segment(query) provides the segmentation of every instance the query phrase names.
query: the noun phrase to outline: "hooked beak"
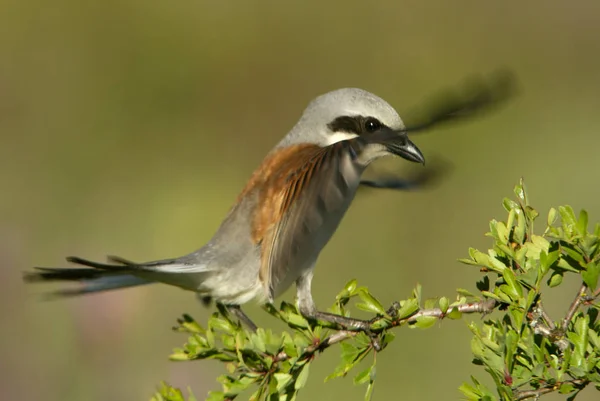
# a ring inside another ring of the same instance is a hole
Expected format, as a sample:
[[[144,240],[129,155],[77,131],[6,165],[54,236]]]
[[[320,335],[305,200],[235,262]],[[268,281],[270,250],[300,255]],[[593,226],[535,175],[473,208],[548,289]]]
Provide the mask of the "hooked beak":
[[[388,151],[409,161],[425,164],[425,160],[423,154],[419,149],[413,142],[409,140],[405,133],[399,135],[395,140],[388,142],[385,145]]]

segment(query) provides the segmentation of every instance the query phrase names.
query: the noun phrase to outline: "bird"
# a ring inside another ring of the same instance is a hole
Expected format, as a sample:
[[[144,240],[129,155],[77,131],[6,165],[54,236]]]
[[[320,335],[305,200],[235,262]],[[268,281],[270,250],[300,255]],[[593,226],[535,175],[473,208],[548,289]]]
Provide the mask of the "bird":
[[[183,256],[140,263],[109,255],[107,264],[72,256],[66,260],[81,267],[73,268],[37,267],[23,274],[25,282],[78,281],[82,286],[55,291],[52,296],[64,297],[88,294],[155,283],[163,283],[196,293],[198,298],[207,305],[212,301],[222,305],[253,331],[258,328],[240,307],[254,299],[260,304],[271,303],[292,285],[296,285],[296,301],[299,312],[308,319],[321,320],[349,329],[366,329],[370,322],[318,310],[313,299],[311,287],[318,257],[337,229],[361,185],[377,188],[406,188],[402,181],[361,181],[363,172],[377,159],[391,155],[413,163],[425,164],[424,153],[407,137],[410,130],[419,131],[442,122],[464,117],[464,113],[496,102],[495,89],[480,91],[474,97],[437,108],[432,115],[412,128],[406,126],[396,110],[387,102],[373,93],[357,88],[341,88],[320,95],[309,103],[294,126],[269,152],[252,174],[211,239],[198,249]]]

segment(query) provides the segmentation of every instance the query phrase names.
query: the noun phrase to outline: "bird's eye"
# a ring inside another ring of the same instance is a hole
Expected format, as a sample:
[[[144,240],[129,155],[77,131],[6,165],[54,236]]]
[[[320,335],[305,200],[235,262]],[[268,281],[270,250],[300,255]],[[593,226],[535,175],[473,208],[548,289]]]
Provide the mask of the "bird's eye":
[[[364,126],[366,131],[370,133],[374,132],[381,128],[382,124],[377,119],[373,118],[369,118],[365,120]]]

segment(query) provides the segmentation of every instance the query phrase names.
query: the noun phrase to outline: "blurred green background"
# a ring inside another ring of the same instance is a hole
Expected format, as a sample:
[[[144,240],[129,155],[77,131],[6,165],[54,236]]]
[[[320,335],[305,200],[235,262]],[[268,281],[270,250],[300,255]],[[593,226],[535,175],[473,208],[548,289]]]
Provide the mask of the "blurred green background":
[[[507,2],[457,1],[232,2],[132,0],[82,1],[0,0],[0,148],[2,195],[0,199],[0,356],[0,398],[4,400],[147,400],[162,379],[184,388],[189,384],[199,398],[218,386],[214,378],[223,371],[218,362],[172,363],[166,356],[185,339],[169,329],[183,311],[204,322],[211,311],[200,306],[191,293],[159,285],[64,301],[38,302],[38,296],[54,286],[24,286],[20,274],[32,266],[61,266],[67,254],[100,260],[110,253],[140,261],[180,255],[195,249],[209,239],[254,168],[297,119],[312,97],[343,86],[362,87],[388,100],[403,115],[440,88],[454,87],[470,75],[508,66],[518,74],[522,95],[499,111],[478,120],[412,137],[428,159],[443,157],[454,169],[434,188],[415,192],[369,191],[358,197],[318,263],[313,292],[319,306],[328,307],[347,279],[356,278],[387,303],[408,296],[417,281],[423,285],[425,297],[453,296],[455,287],[473,288],[479,272],[456,262],[471,246],[486,249],[491,242],[484,236],[491,218],[506,218],[500,203],[523,175],[533,204],[545,215],[549,207],[565,204],[589,209],[591,222],[600,220],[598,151],[600,144],[600,3],[594,0]],[[457,387],[473,373],[484,376],[471,362],[467,324],[447,321],[427,331],[400,329],[395,343],[379,357],[375,399],[433,400],[462,398]],[[322,378],[335,367],[339,351],[333,350],[316,362],[302,399],[362,400],[363,388],[354,388],[349,377],[324,384]],[[576,282],[558,290],[547,306],[557,320],[565,312]],[[280,327],[255,305],[247,311],[261,326]],[[580,400],[598,399],[596,391],[588,390]],[[394,167],[403,172],[407,164],[395,160]],[[293,300],[293,289],[284,298]]]

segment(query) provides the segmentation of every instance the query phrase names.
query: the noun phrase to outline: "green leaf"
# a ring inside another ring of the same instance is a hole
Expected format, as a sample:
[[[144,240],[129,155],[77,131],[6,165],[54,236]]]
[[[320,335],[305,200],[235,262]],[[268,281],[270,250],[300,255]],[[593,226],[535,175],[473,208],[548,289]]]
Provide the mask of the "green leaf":
[[[175,352],[170,355],[169,358],[172,361],[186,361],[190,359],[190,355],[182,351],[177,351],[179,352]]]
[[[497,232],[497,240],[505,245],[508,241],[509,235],[509,231],[505,223],[501,222],[497,222],[495,227]]]
[[[551,208],[549,211],[547,220],[547,224],[548,226],[552,226],[556,221],[558,216],[558,213],[556,209],[555,208]]]
[[[475,261],[471,259],[465,258],[458,258],[457,261],[464,264],[475,266],[480,266],[480,264]]]
[[[538,286],[539,282],[539,273],[537,269],[529,269],[523,274],[519,275],[518,280],[525,288],[534,288]]]
[[[304,387],[308,379],[309,375],[309,368],[310,364],[308,362],[302,369],[299,374],[294,385],[295,390],[298,390]]]
[[[192,388],[188,386],[188,391],[189,395],[188,396],[188,400],[186,401],[197,401],[197,399],[194,395],[191,389]]]
[[[570,257],[579,263],[579,266],[574,266],[577,268],[584,265],[585,263],[584,256],[580,251],[580,250],[575,248],[570,245],[566,245],[562,247],[563,252],[564,252]]]
[[[470,255],[475,262],[476,265],[486,267],[494,271],[498,272],[502,272],[505,267],[502,263],[494,264],[491,259],[489,254],[486,254],[476,249],[470,248]]]
[[[374,387],[374,381],[372,381],[368,384],[367,389],[365,395],[365,401],[370,401],[372,398]]]
[[[530,221],[534,221],[539,215],[539,213],[535,209],[530,206],[526,206],[525,209],[525,213],[527,217]]]
[[[353,381],[355,385],[358,385],[363,384],[370,380],[371,372],[373,366],[369,366],[368,368],[362,371],[355,376]]]
[[[572,238],[575,228],[577,224],[574,211],[573,211],[572,207],[567,205],[568,206],[559,206],[559,212],[561,217],[562,227],[564,231],[567,238]]]
[[[356,307],[362,310],[373,312],[377,313],[381,315],[385,315],[385,309],[380,302],[365,289],[364,289],[358,293],[359,296],[364,303],[357,304]]]
[[[433,316],[418,316],[415,321],[415,322],[412,327],[416,327],[421,329],[425,329],[430,327],[434,325],[438,319],[437,317]]]
[[[365,349],[359,349],[355,346],[345,342],[343,342],[339,345],[342,351],[341,360],[340,364],[336,368],[334,372],[325,378],[325,382],[326,382],[333,378],[344,376],[358,363],[365,357],[368,353],[369,348]]]
[[[353,294],[355,290],[357,287],[357,281],[356,279],[352,279],[347,283],[346,284],[344,288],[349,294]]]
[[[413,294],[413,298],[416,299],[419,305],[421,304],[422,294],[422,288],[421,284],[417,284],[413,290],[412,292]]]
[[[425,300],[423,304],[424,309],[431,309],[435,308],[438,301],[438,299],[436,298],[429,298]]]
[[[459,388],[459,389],[465,396],[468,400],[478,401],[482,399],[482,395],[480,391],[474,387],[467,383],[462,383],[462,384]]]
[[[541,251],[547,252],[549,250],[550,244],[544,237],[535,234],[531,236],[531,241],[536,247],[539,251]]]
[[[452,320],[456,320],[461,318],[462,317],[462,313],[460,312],[458,308],[452,308],[448,314],[447,313],[446,317]]]
[[[191,316],[187,314],[183,314],[182,316],[183,317],[178,320],[180,328],[190,333],[200,334],[204,334],[205,330],[196,322],[194,320]]]
[[[401,301],[401,306],[398,310],[397,315],[398,315],[398,319],[404,319],[409,317],[415,313],[419,310],[419,305],[418,300],[414,298],[410,298],[410,299],[403,301]]]
[[[507,212],[509,212],[513,209],[520,209],[520,206],[516,202],[509,198],[504,198],[502,204],[503,202],[503,206]]]
[[[598,251],[600,243],[600,238],[594,235],[585,234],[584,238],[580,241],[579,245],[582,249],[583,253],[593,260],[597,257],[596,252]]]
[[[600,333],[596,333],[591,327],[588,332],[589,339],[592,346],[599,350],[600,350]],[[597,367],[600,369],[600,366]],[[600,379],[599,382],[600,384]]]
[[[489,250],[488,253],[490,257],[489,259],[492,266],[493,270],[500,272],[504,271],[507,267],[504,262],[500,261],[497,257],[497,253],[493,250]]]
[[[281,337],[282,341],[282,346],[285,353],[292,358],[294,358],[298,356],[298,349],[295,344],[294,340],[288,332],[283,332]]]
[[[275,336],[271,330],[266,330],[264,335],[265,347],[266,348],[265,352],[272,355],[278,353],[284,345],[284,341],[287,341],[288,337],[285,337],[283,332],[280,336]]]
[[[330,380],[335,378],[344,376],[347,373],[346,368],[346,364],[342,362],[335,368],[334,372],[329,375],[325,377],[324,382],[328,382]]]
[[[569,271],[577,273],[579,273],[581,265],[577,264],[574,268],[567,259],[561,257],[556,265],[560,268]],[[581,256],[574,251],[569,249],[565,247],[562,249],[567,253],[571,252],[574,256],[579,258],[582,259]]]
[[[244,391],[250,386],[255,383],[256,380],[253,378],[245,376],[245,377],[238,378],[231,376],[223,375],[219,379],[223,385],[223,390],[226,397],[230,398],[238,395]]]
[[[564,383],[560,386],[559,391],[559,393],[562,394],[568,394],[572,392],[575,388],[573,384],[569,383]]]
[[[582,209],[580,212],[578,221],[577,222],[577,230],[579,234],[583,236],[587,234],[588,220],[588,215],[587,211]]]
[[[508,368],[508,372],[512,371],[514,360],[514,356],[517,350],[518,343],[519,339],[517,333],[511,330],[506,334],[505,341],[505,352],[504,350],[505,358],[505,362]]]
[[[311,340],[302,332],[300,331],[295,334],[294,339],[294,345],[300,349],[302,350],[303,349],[307,347],[311,342]]]
[[[440,309],[444,315],[447,311],[449,306],[449,302],[448,298],[444,297],[442,297],[439,299],[439,303]]]
[[[483,295],[487,298],[491,298],[496,300],[497,301],[502,302],[506,301],[505,300],[494,293],[487,291],[482,291],[482,295]]]
[[[540,253],[540,261],[543,268],[543,274],[546,274],[551,266],[553,266],[556,261],[558,260],[559,256],[559,251],[557,250],[549,253],[543,252]]]
[[[260,328],[258,328],[256,332],[257,333],[251,333],[250,335],[250,339],[254,347],[260,351],[261,352],[266,352],[265,333],[264,329]]]
[[[588,345],[589,325],[589,315],[583,315],[579,314],[574,318],[574,322],[573,326],[575,330],[574,332],[568,332],[567,336],[574,348],[571,358],[570,372],[577,377],[584,377],[587,373],[589,368],[588,367],[589,362],[586,354],[586,350]]]
[[[358,333],[354,338],[354,342],[356,347],[360,350],[363,350],[367,348],[372,344],[372,340],[369,335],[368,335],[364,333]]]
[[[516,277],[513,271],[509,269],[505,269],[502,274],[507,286],[509,287],[509,291],[505,291],[513,300],[517,300],[522,297],[523,294],[522,287],[516,279]]]
[[[351,363],[354,362],[360,353],[359,349],[355,346],[351,344],[346,342],[342,342],[340,346],[341,348],[342,354],[342,358],[343,362],[347,363]]]
[[[291,375],[287,373],[283,373],[279,372],[280,373],[274,373],[273,376],[276,381],[276,388],[278,393],[281,393],[286,387],[290,382],[292,380],[292,376]]]
[[[458,294],[467,297],[475,297],[475,295],[471,292],[467,290],[462,288],[459,288],[456,290]]]
[[[519,244],[523,244],[525,236],[526,227],[526,223],[525,218],[522,212],[520,211],[518,212],[517,213],[517,223],[513,232],[513,239]]]
[[[207,348],[214,348],[215,346],[215,334],[213,329],[211,328],[208,329],[205,334],[205,338],[207,346]],[[209,323],[210,325],[210,320]]]
[[[518,199],[522,201],[526,206],[528,203],[527,195],[524,183],[524,180],[521,178],[519,182],[520,183],[516,185],[514,189],[514,192]]]
[[[554,272],[556,273],[553,273],[548,281],[548,284],[550,288],[555,287],[561,284],[563,280],[563,274],[558,272]]]
[[[214,330],[218,330],[230,333],[231,332],[236,332],[237,328],[227,320],[223,318],[218,316],[217,314],[213,314],[213,316],[209,319],[208,328]]]
[[[301,328],[305,328],[303,329],[309,328],[309,324],[307,320],[302,316],[298,314],[294,313],[290,313],[287,315],[287,319],[288,323],[292,325]]]
[[[387,332],[383,335],[382,342],[381,341],[383,348],[384,348],[395,339],[395,335],[394,333],[390,331],[391,332]]]
[[[496,243],[495,248],[500,252],[497,252],[498,255],[502,257],[508,257],[514,259],[515,257],[515,251],[510,247],[506,244]],[[500,262],[499,265],[501,269],[503,269],[507,266],[504,263]]]
[[[506,225],[508,230],[511,231],[514,225],[514,221],[516,214],[519,209],[511,209],[509,212]],[[509,241],[506,241],[506,245],[508,242]]]
[[[373,330],[378,331],[392,327],[391,326],[391,320],[386,318],[380,318],[371,323],[370,325],[370,329]]]
[[[343,290],[339,292],[336,296],[336,301],[337,301],[343,305],[345,305],[349,299],[355,295],[357,286],[357,282],[356,279],[353,279],[346,283]]]
[[[225,395],[223,392],[217,391],[210,391],[207,396],[206,401],[222,401],[225,399]]]
[[[170,386],[164,382],[161,382],[161,386],[158,392],[152,397],[152,401],[184,401],[183,393],[178,389],[174,388]]]
[[[582,279],[591,290],[595,291],[598,283],[598,279],[600,274],[600,262],[591,262],[587,264],[586,269],[581,272]]]

